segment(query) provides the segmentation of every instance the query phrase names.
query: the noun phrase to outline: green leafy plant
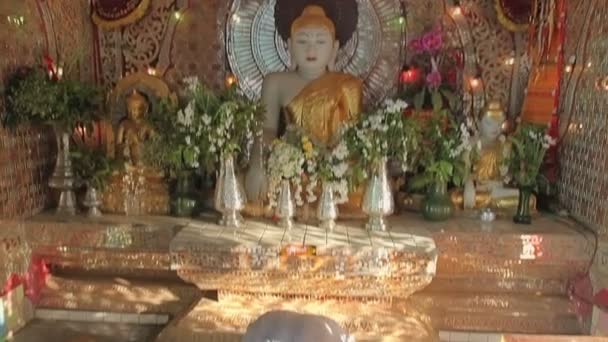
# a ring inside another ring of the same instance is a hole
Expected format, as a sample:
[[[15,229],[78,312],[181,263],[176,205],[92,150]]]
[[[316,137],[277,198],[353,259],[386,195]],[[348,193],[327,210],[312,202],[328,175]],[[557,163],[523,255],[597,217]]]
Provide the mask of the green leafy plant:
[[[420,145],[419,158],[419,166],[423,171],[412,178],[410,185],[411,190],[421,190],[431,185],[438,184],[453,183],[458,186],[462,184],[468,172],[465,157],[466,152],[472,151],[474,147],[469,133],[469,129],[465,124],[457,125],[450,114],[449,110],[445,109],[434,113],[423,125],[423,140]]]
[[[25,123],[50,124],[64,131],[72,132],[77,125],[91,125],[101,106],[102,96],[100,91],[97,87],[75,80],[51,80],[47,74],[41,69],[30,69],[25,72],[6,90],[7,112],[3,121],[6,127],[15,127],[20,124]]]
[[[70,156],[74,171],[78,179],[82,182],[92,186],[99,190],[103,190],[109,177],[113,171],[119,169],[119,164],[110,158],[102,151],[85,146],[76,146],[74,150],[70,152]]]
[[[520,125],[514,134],[509,138],[512,145],[512,151],[508,160],[509,172],[512,176],[516,184],[521,187],[535,187],[538,185],[540,169],[544,159],[547,150],[557,142],[548,135],[546,126],[525,123]]]

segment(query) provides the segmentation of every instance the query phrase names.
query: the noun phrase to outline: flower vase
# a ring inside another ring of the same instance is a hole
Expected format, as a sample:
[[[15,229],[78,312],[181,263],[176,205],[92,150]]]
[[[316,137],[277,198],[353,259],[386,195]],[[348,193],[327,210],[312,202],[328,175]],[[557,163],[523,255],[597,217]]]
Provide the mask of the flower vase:
[[[193,190],[194,186],[194,172],[190,170],[179,172],[177,178],[177,182],[172,201],[172,209],[173,215],[180,217],[188,217],[192,216],[198,205],[197,197]]]
[[[513,217],[513,221],[518,224],[531,224],[532,218],[530,212],[530,201],[532,193],[532,187],[519,187],[519,197],[517,209],[515,216]]]
[[[364,196],[362,206],[363,212],[368,215],[368,221],[366,225],[366,229],[372,231],[387,231],[387,226],[384,217],[391,215],[394,210],[394,202],[392,193],[389,184],[387,170],[387,158],[383,158],[374,165],[371,179],[368,183]]]
[[[279,226],[283,228],[290,229],[293,227],[293,218],[295,214],[295,206],[291,190],[291,185],[290,181],[285,179],[281,181],[275,214],[279,219]]]
[[[220,212],[222,216],[219,222],[220,225],[232,227],[241,227],[243,223],[243,219],[240,212],[245,206],[246,200],[243,187],[236,175],[234,159],[232,155],[222,157],[219,172],[217,179],[214,200],[215,209]]]
[[[424,200],[422,204],[422,213],[424,218],[430,221],[443,221],[449,219],[454,214],[454,206],[447,191],[447,182],[436,182],[429,190],[429,192]]]
[[[49,186],[60,191],[60,195],[56,211],[57,215],[76,215],[76,202],[74,190],[75,178],[72,168],[70,156],[70,134],[65,130],[58,127],[54,127],[57,146],[57,156],[54,171],[49,181]]]
[[[320,227],[328,230],[333,231],[335,227],[335,221],[338,217],[338,210],[334,196],[334,190],[332,185],[328,182],[324,182],[322,187],[322,191],[318,205],[317,210],[317,217],[320,223]]]
[[[97,189],[93,185],[87,185],[87,189],[83,203],[84,206],[88,208],[87,216],[90,218],[97,218],[102,216],[101,210],[100,212],[99,207],[101,205],[101,201],[99,197]]]

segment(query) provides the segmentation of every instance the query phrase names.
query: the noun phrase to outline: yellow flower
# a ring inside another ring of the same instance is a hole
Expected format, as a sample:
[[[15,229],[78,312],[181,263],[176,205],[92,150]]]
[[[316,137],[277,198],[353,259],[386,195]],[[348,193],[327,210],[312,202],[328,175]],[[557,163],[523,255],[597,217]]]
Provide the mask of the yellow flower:
[[[303,148],[306,153],[312,153],[313,151],[313,146],[311,142],[308,142],[303,144]]]

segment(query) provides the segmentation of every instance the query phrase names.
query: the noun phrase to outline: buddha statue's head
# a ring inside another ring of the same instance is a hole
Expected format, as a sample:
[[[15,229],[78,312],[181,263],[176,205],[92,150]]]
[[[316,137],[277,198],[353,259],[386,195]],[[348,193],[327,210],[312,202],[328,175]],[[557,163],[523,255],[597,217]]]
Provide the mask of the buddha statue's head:
[[[291,31],[288,44],[292,59],[292,67],[305,72],[316,73],[324,71],[332,68],[339,48],[339,43],[336,39],[336,30],[335,25],[332,20],[328,17],[322,7],[315,5],[310,5],[305,8],[300,16],[294,20],[291,26]]]
[[[493,101],[489,103],[489,104],[482,118],[480,126],[480,133],[482,138],[487,141],[493,141],[499,138],[503,131],[503,124],[506,120],[504,111],[502,110],[501,105],[499,101]]]
[[[128,118],[134,121],[140,121],[144,117],[148,110],[149,105],[145,97],[141,95],[138,91],[134,89],[132,93],[126,98],[127,114]]]

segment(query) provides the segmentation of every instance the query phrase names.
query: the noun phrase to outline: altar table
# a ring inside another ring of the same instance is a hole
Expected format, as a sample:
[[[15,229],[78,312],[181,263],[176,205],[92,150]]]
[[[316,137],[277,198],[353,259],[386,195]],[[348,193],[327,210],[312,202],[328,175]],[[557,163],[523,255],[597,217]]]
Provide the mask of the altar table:
[[[428,285],[436,273],[437,249],[429,232],[419,228],[404,228],[403,218],[397,217],[390,220],[391,230],[386,232],[371,232],[364,230],[362,222],[341,223],[332,231],[306,224],[296,224],[290,229],[280,228],[270,222],[247,220],[243,227],[237,229],[204,222],[191,222],[178,233],[171,243],[172,267],[183,280],[196,284],[201,290],[216,289],[221,293],[240,293],[314,299],[333,298],[362,298],[382,300],[397,298],[406,298]]]

